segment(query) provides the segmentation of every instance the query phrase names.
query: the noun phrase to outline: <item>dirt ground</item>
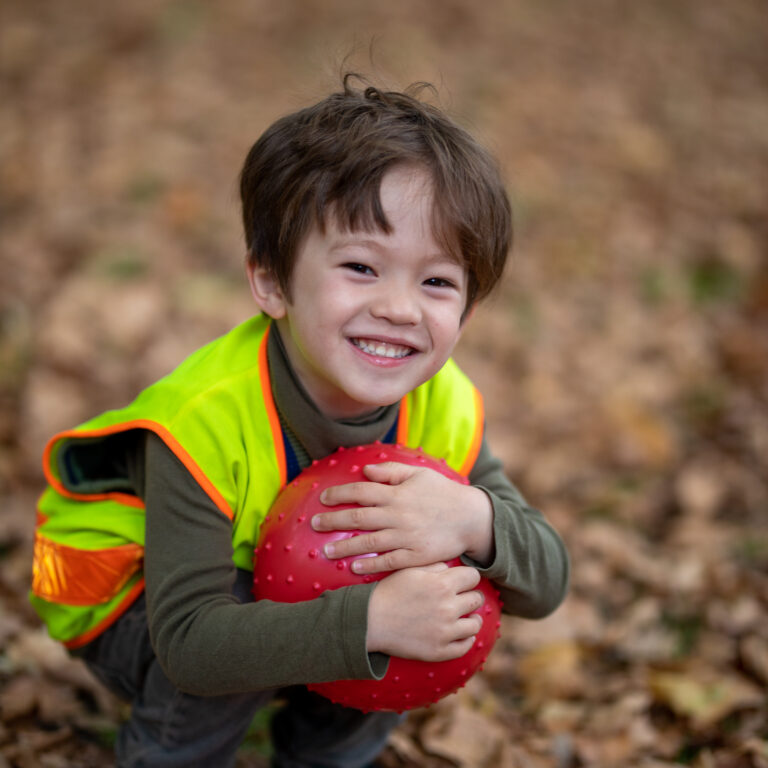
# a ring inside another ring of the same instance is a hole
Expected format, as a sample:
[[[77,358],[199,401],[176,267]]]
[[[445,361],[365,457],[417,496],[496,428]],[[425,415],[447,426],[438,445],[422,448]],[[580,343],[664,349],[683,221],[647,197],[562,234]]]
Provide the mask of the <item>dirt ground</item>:
[[[420,79],[437,84],[441,104],[499,155],[515,208],[516,242],[509,270],[498,292],[473,318],[456,356],[486,395],[489,439],[514,481],[563,533],[573,558],[570,596],[556,614],[538,623],[509,618],[487,665],[461,693],[409,716],[380,760],[384,768],[548,768],[693,765],[697,768],[767,768],[768,751],[768,7],[760,0],[584,0],[568,3],[551,0],[393,0],[379,4],[337,0],[230,0],[136,0],[122,5],[91,0],[3,0],[0,14],[0,767],[109,766],[111,741],[125,710],[48,639],[26,601],[36,497],[42,489],[40,455],[47,436],[109,407],[121,405],[199,346],[254,311],[243,274],[236,177],[247,149],[270,121],[335,89],[342,60],[398,87]],[[256,721],[237,765],[264,766],[264,720]]]

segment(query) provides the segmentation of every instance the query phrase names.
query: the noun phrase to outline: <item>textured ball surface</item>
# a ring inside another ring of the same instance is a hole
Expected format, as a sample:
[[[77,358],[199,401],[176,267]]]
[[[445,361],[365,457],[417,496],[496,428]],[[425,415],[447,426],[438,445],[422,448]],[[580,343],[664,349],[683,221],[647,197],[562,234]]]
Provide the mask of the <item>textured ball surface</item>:
[[[364,465],[391,461],[434,469],[454,481],[466,484],[467,480],[447,466],[444,460],[439,461],[421,451],[398,445],[376,443],[337,451],[307,468],[281,492],[261,527],[259,539],[254,558],[254,597],[281,602],[296,602],[312,599],[327,590],[355,584],[377,581],[389,574],[357,575],[349,568],[355,557],[329,561],[323,553],[324,543],[356,536],[358,531],[317,532],[312,529],[310,522],[313,515],[333,509],[322,504],[318,498],[326,487],[367,480],[362,471]],[[470,651],[460,658],[442,662],[425,662],[392,657],[385,677],[381,680],[350,680],[308,685],[311,689],[338,703],[366,711],[379,710],[402,711],[428,705],[457,690],[482,666],[498,636],[500,624],[500,604],[497,591],[489,581],[483,578],[477,588],[484,594],[485,602],[477,611],[484,623]],[[456,558],[447,565],[461,565]],[[355,505],[341,505],[337,508],[348,508]]]

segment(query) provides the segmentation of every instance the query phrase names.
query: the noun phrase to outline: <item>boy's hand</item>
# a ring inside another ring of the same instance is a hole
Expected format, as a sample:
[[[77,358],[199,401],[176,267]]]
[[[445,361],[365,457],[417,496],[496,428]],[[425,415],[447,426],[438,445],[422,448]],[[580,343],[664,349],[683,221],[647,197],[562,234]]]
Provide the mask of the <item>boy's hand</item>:
[[[353,503],[362,506],[317,514],[312,519],[312,527],[317,531],[360,530],[366,533],[327,544],[324,549],[326,556],[333,559],[377,553],[375,556],[354,560],[352,570],[360,575],[428,565],[452,559],[464,554],[483,565],[488,564],[493,556],[493,515],[490,500],[480,489],[460,484],[431,469],[392,462],[364,466],[363,472],[371,482],[358,482],[327,488],[321,496],[322,503],[328,506]]]
[[[468,652],[482,626],[482,619],[479,615],[465,616],[481,606],[485,600],[482,593],[473,589],[479,583],[480,577],[476,569],[463,566],[449,567],[442,562],[425,568],[410,568],[394,572],[376,584],[370,599],[368,611],[367,651],[376,651],[405,658],[427,661],[443,661],[459,657]]]

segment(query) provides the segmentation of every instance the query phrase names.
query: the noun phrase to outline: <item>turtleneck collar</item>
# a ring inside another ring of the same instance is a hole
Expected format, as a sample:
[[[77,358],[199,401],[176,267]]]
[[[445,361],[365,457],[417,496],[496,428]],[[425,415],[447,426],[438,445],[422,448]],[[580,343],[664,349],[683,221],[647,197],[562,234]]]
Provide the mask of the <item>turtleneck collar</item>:
[[[399,411],[399,403],[377,408],[371,413],[356,417],[337,420],[330,419],[319,410],[306,391],[291,365],[276,323],[272,322],[270,327],[267,350],[270,378],[275,404],[283,422],[306,451],[310,459],[319,459],[331,453],[341,446],[348,447],[370,443],[385,436],[394,423]]]

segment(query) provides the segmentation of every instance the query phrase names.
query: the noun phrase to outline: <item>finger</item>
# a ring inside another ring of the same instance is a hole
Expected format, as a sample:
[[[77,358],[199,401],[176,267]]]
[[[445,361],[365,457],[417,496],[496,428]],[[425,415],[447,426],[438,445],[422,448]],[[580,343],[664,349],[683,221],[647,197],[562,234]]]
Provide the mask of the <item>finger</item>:
[[[421,468],[397,462],[383,462],[381,463],[364,465],[363,470],[366,477],[375,482],[380,484],[385,483],[391,485],[397,485],[403,482],[421,470]]]
[[[477,569],[467,566],[456,566],[450,569],[450,573],[446,576],[451,579],[451,582],[457,593],[465,592],[474,589],[479,583],[481,578]]]
[[[390,526],[391,522],[390,515],[380,507],[351,507],[340,510],[335,510],[314,515],[311,519],[311,525],[314,530],[323,532],[332,531],[377,530]]]
[[[377,531],[373,532],[355,535],[345,539],[327,542],[323,547],[323,551],[328,558],[333,559],[363,555],[378,554],[392,546],[390,542],[392,536],[386,531]]]
[[[458,615],[464,617],[479,609],[483,605],[485,601],[483,593],[476,590],[464,592],[457,596],[457,607]]]
[[[475,640],[474,635],[461,640],[457,640],[447,644],[431,661],[448,661],[453,659],[460,658],[469,652],[474,644]]]
[[[482,627],[482,621],[479,616],[475,615],[459,619],[456,623],[454,636],[456,641],[475,637]]]
[[[399,550],[386,551],[379,555],[356,560],[351,565],[353,572],[363,575],[401,570],[405,568],[414,567],[412,560],[414,556],[407,550],[397,549]]]
[[[326,488],[320,495],[320,502],[327,506],[332,506],[340,504],[354,503],[364,506],[377,506],[386,503],[388,486],[382,483],[372,482],[355,482]]]

